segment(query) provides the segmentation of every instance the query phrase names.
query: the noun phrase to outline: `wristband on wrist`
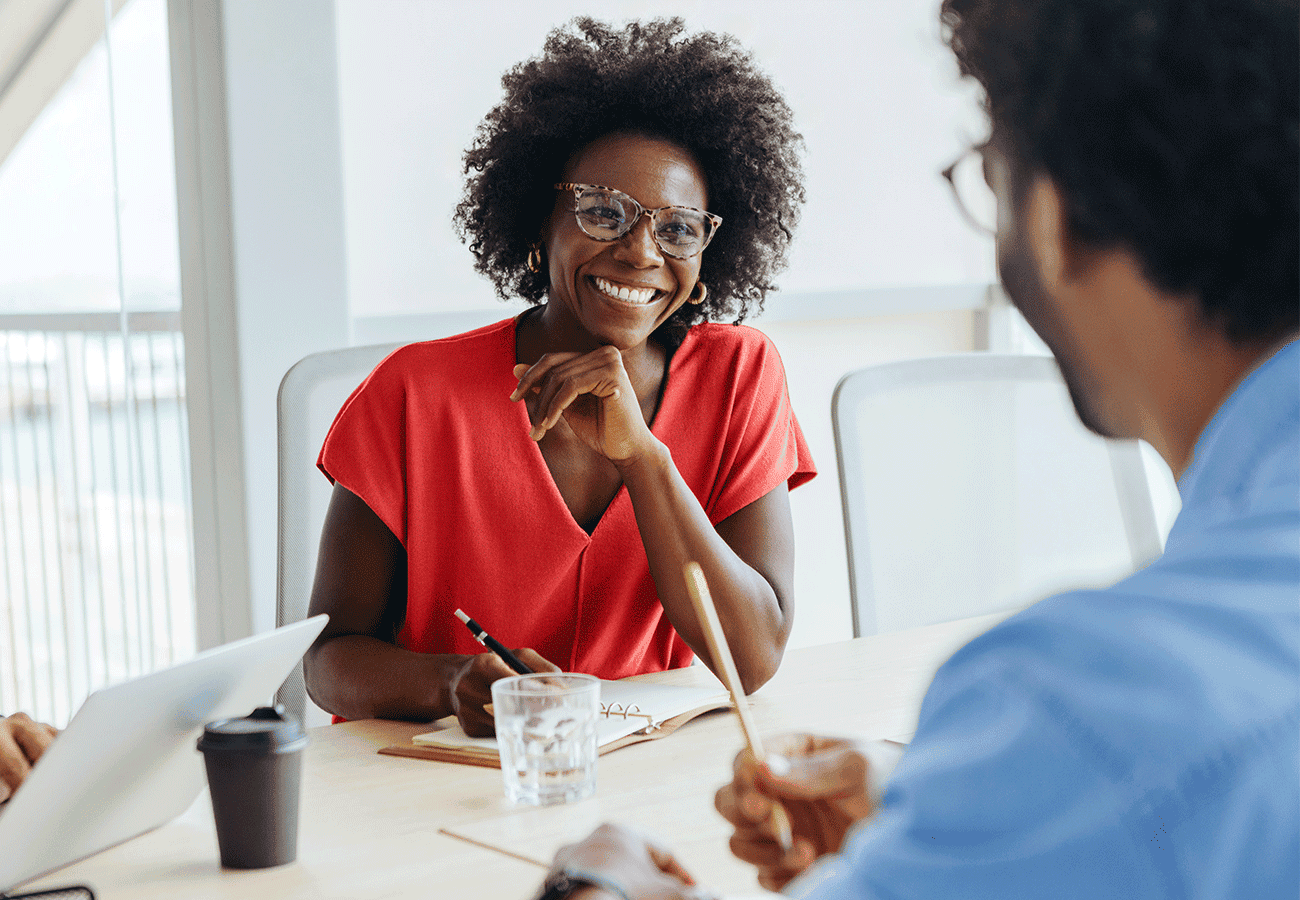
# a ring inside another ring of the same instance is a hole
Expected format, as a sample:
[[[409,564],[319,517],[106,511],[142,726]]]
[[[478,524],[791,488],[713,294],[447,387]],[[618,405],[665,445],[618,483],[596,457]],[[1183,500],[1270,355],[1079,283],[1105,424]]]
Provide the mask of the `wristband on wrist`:
[[[622,900],[631,900],[630,895],[618,884],[602,876],[576,869],[566,868],[552,873],[548,876],[535,900],[563,900],[580,887],[591,886],[605,891]]]

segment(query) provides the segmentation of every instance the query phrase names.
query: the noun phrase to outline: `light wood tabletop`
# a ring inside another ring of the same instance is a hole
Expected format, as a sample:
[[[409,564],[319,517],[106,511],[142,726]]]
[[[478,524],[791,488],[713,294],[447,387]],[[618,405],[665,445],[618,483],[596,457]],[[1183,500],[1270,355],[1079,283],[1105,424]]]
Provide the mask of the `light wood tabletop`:
[[[511,807],[504,799],[500,770],[378,754],[380,748],[408,740],[429,725],[371,720],[314,728],[305,754],[297,861],[271,870],[237,871],[220,868],[209,800],[205,792],[187,812],[169,824],[33,882],[25,890],[85,883],[102,900],[214,898],[379,898],[422,896],[527,898],[537,889],[554,849],[589,832],[599,821],[614,820],[639,828],[666,843],[699,880],[726,894],[758,893],[752,870],[731,857],[727,848],[728,828],[712,807],[714,791],[726,781],[743,738],[734,712],[705,714],[664,739],[627,746],[599,758],[597,796],[575,804],[547,808]],[[986,616],[787,652],[778,675],[750,698],[755,718],[764,735],[803,730],[908,740],[914,728],[921,698],[936,668],[957,648],[1002,618]],[[640,677],[670,683],[707,684],[715,680],[703,666]]]

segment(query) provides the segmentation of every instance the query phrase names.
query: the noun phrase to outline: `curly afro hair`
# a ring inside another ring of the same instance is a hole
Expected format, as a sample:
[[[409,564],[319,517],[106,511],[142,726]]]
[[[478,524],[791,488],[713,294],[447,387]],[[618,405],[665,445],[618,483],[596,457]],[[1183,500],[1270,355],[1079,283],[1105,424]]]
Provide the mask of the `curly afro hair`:
[[[1077,237],[1096,246],[1126,246],[1142,259],[1148,279],[1166,291],[1196,295],[1207,319],[1234,342],[1280,337],[1300,325],[1300,207],[1298,201],[1300,110],[1297,26],[1300,20],[1295,0],[944,0],[941,18],[962,72],[981,83],[989,116],[1023,174],[1044,171],[1059,185],[1066,199],[1068,223]]]
[[[549,283],[546,271],[530,273],[525,260],[555,202],[554,185],[572,154],[596,139],[615,132],[644,133],[682,146],[694,156],[706,175],[710,211],[725,219],[701,260],[700,279],[710,288],[704,304],[684,304],[660,329],[658,337],[674,346],[697,320],[740,320],[759,310],[777,272],[783,268],[804,197],[800,136],[793,128],[790,108],[772,83],[730,36],[707,33],[686,35],[682,19],[663,19],[616,28],[584,16],[550,33],[540,56],[517,65],[502,76],[505,98],[485,117],[465,158],[466,187],[453,219],[458,233],[476,257],[475,268],[492,280],[500,297],[519,296],[535,304],[544,301]]]

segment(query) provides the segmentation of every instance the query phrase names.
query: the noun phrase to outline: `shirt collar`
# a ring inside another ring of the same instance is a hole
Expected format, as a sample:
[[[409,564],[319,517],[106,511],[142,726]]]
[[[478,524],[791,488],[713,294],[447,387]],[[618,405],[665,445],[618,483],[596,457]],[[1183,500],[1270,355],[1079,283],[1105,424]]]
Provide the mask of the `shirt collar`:
[[[1221,405],[1202,432],[1193,449],[1192,461],[1177,484],[1184,506],[1205,494],[1218,494],[1249,474],[1252,463],[1280,429],[1288,425],[1293,429],[1300,425],[1300,340],[1293,339],[1249,373]]]

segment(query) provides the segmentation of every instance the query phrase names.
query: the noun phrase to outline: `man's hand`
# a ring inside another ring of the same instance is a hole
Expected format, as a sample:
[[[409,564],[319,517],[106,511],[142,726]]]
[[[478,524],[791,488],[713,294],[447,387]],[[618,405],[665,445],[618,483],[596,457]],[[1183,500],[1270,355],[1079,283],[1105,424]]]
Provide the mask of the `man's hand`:
[[[452,677],[448,686],[452,707],[467,736],[494,736],[494,718],[484,707],[492,703],[491,686],[494,681],[517,674],[492,651],[471,656]],[[561,672],[560,668],[530,648],[511,650],[518,659],[535,672]]]
[[[779,890],[822,855],[839,851],[849,828],[873,811],[865,746],[853,740],[789,734],[769,744],[769,762],[759,762],[746,749],[736,757],[733,781],[716,792],[715,807],[736,828],[730,843],[733,854],[758,868],[760,884],[770,890]],[[791,849],[783,852],[770,819],[774,801],[779,801],[790,818],[793,838]]]
[[[701,900],[715,896],[696,885],[694,880],[669,852],[653,844],[630,829],[606,822],[581,842],[563,847],[557,852],[552,868],[553,873],[563,870],[574,876],[591,875],[595,886],[577,891],[571,896],[591,899],[623,896],[632,900]]]
[[[0,802],[7,800],[28,775],[32,767],[45,751],[58,733],[53,727],[33,721],[26,713],[17,713],[0,720]]]

